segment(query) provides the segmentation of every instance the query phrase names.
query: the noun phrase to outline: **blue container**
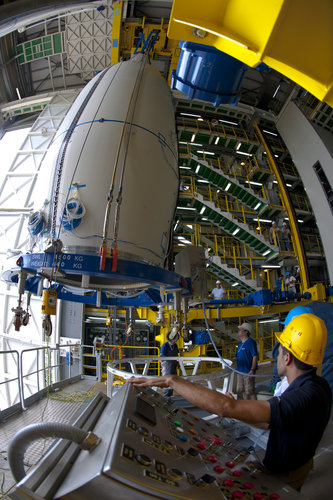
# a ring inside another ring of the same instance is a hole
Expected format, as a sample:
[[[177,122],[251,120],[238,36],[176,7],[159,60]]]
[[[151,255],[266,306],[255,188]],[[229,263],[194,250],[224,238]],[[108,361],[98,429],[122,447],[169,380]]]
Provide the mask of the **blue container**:
[[[184,41],[179,42],[181,49],[177,70],[172,71],[171,80],[171,88],[176,89],[184,93],[191,99],[197,99],[210,102],[215,106],[222,104],[236,105],[240,97],[238,92],[246,70],[249,67],[238,60],[224,53],[213,47]]]
[[[191,343],[197,345],[201,345],[208,344],[210,341],[210,337],[206,330],[201,330],[199,331],[193,331],[193,332],[190,336],[190,340],[193,342]]]
[[[66,364],[67,366],[72,365],[73,365],[73,354],[70,352],[66,352]]]

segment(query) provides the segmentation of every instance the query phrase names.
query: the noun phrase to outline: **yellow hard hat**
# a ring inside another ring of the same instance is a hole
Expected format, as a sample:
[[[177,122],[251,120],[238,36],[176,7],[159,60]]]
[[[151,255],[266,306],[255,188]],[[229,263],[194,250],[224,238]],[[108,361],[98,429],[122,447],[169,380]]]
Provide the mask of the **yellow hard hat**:
[[[299,360],[310,365],[318,365],[322,363],[324,356],[327,339],[327,330],[324,321],[314,314],[307,313],[294,317],[282,332],[276,334],[278,341],[287,349]]]

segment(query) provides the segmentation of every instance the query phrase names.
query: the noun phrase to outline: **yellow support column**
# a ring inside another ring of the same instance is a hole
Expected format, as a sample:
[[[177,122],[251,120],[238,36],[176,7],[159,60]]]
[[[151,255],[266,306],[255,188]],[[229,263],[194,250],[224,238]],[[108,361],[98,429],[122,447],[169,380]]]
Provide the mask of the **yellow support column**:
[[[113,9],[112,31],[112,35],[111,56],[111,65],[118,63],[120,58],[120,34],[122,21],[123,1],[119,0],[119,1],[114,2],[113,6],[114,10]]]

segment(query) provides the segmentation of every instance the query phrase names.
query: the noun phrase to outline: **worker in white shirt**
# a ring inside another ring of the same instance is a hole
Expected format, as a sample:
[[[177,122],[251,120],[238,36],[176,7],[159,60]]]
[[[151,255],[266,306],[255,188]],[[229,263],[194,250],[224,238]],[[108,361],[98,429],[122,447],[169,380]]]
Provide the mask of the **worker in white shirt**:
[[[223,299],[225,293],[225,289],[222,286],[221,282],[218,279],[216,282],[216,286],[212,291],[210,295],[210,298],[217,300]]]

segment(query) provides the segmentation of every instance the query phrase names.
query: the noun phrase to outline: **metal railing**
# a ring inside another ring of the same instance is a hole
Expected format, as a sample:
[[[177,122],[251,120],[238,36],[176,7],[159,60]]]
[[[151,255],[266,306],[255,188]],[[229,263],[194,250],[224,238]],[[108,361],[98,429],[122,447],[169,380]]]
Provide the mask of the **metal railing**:
[[[159,347],[142,346],[120,345],[113,344],[113,345],[97,343],[95,346],[87,345],[81,345],[81,373],[88,378],[93,378],[100,381],[107,376],[107,363],[112,362],[114,353],[119,357],[115,361],[125,363],[128,361],[126,356],[133,357],[133,351],[136,351],[135,355],[139,360],[143,356],[147,356],[149,352],[154,352],[157,357],[159,354]],[[139,350],[143,351],[143,355],[137,353]]]
[[[72,369],[71,367],[73,358],[72,351],[78,347],[71,344],[67,344],[54,347],[44,346],[31,348],[20,351],[14,350],[0,351],[2,356],[14,355],[16,359],[16,375],[10,377],[5,374],[1,374],[4,379],[0,383],[0,387],[4,387],[5,391],[11,393],[9,386],[11,382],[16,381],[18,389],[17,403],[12,403],[1,408],[3,416],[10,407],[14,411],[17,405],[19,409],[26,410],[27,400],[39,397],[48,389],[52,390],[60,384],[72,378]],[[68,350],[68,356],[61,356],[60,351]],[[60,368],[65,366],[66,376],[61,372]],[[29,395],[25,396],[27,391],[29,391]],[[61,358],[65,358],[64,362]]]
[[[194,382],[204,384],[211,389],[223,392],[232,391],[234,376],[234,372],[228,368],[232,365],[232,360],[224,360],[214,357],[192,357],[187,356],[183,357],[168,357],[168,361],[174,360],[178,361],[179,373],[182,377]],[[156,376],[156,364],[162,361],[160,357],[131,358],[120,360],[115,360],[108,363],[107,368],[107,396],[112,397],[115,378],[127,379],[131,377],[147,377]]]

